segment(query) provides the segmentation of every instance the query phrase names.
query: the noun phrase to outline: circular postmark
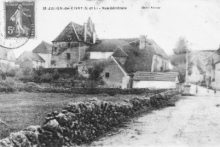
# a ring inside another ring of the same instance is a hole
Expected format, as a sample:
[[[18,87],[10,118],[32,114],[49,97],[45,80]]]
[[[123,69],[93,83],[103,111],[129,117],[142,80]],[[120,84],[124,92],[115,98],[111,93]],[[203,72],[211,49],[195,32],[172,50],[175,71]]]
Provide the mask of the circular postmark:
[[[35,27],[34,23],[35,11],[34,13],[35,8],[35,4],[34,1],[10,1],[4,3],[4,15],[5,25],[0,24],[1,29],[4,28],[4,30],[0,32],[0,47],[2,47],[8,49],[17,49],[21,47],[27,43],[29,39],[35,36],[35,32],[34,27]]]

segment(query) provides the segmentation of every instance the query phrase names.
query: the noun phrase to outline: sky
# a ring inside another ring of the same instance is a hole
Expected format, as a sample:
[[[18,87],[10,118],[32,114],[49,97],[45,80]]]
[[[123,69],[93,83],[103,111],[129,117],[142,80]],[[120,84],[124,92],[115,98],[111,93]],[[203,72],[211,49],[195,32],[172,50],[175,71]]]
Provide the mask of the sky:
[[[192,50],[215,50],[219,48],[220,42],[220,0],[46,0],[35,0],[36,4],[35,12],[36,14],[35,19],[36,37],[30,40],[23,46],[14,50],[14,52],[17,58],[24,51],[32,51],[42,40],[52,44],[51,41],[55,39],[68,24],[70,21],[83,25],[87,20],[90,17],[95,25],[97,34],[99,39],[112,38],[137,38],[141,35],[146,35],[147,38],[155,40],[160,47],[163,48],[168,55],[172,54],[179,37],[184,37],[188,42],[189,48]],[[83,7],[83,9],[73,10],[43,10],[44,7],[70,7]],[[126,7],[126,10],[104,10],[103,7]],[[84,10],[85,7],[90,8],[90,7],[101,8],[96,10]],[[0,11],[1,19],[4,14],[4,11]],[[4,7],[3,2],[0,7]],[[148,8],[144,10],[142,7]],[[150,7],[157,7],[154,9]],[[2,30],[2,25],[0,29]]]

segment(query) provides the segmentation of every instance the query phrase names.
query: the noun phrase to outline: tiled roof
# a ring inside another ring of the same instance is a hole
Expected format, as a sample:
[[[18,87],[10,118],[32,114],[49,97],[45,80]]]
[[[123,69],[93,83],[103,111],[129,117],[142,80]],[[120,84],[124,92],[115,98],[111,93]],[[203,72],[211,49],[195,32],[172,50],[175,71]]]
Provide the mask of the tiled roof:
[[[84,31],[84,26],[73,22],[70,22],[60,34],[59,36],[55,38],[52,42],[67,42],[72,41],[77,42],[81,41],[84,42],[84,33],[85,29]],[[88,43],[92,43],[93,41],[93,34],[91,33],[95,32],[95,28],[93,22],[92,24],[91,18],[89,18],[86,24],[87,31],[86,36],[86,40],[85,42]],[[98,40],[97,36],[96,35],[96,40]]]
[[[118,47],[112,55],[112,56],[117,57],[128,57],[128,56],[125,52],[121,47]]]
[[[155,41],[151,39],[152,40],[148,40],[148,42],[149,42],[153,45],[155,50],[156,50],[157,54],[158,54],[164,58],[166,59],[170,58],[168,56],[164,51]]]
[[[127,73],[133,73],[139,71],[151,71],[151,68],[153,55],[159,55],[166,59],[168,58],[164,51],[160,48],[159,47],[154,41],[150,40],[147,39],[146,48],[147,49],[139,49],[139,38],[130,38],[128,39],[105,39],[101,40],[96,44],[91,46],[88,50],[88,52],[116,52],[115,55],[118,51],[119,53],[118,48],[121,48],[127,56],[127,59],[123,66]],[[118,56],[114,55],[112,56],[116,57]]]
[[[45,61],[45,60],[36,53],[25,51],[17,58],[18,63],[19,62],[22,62],[27,60],[32,61],[46,62]]]
[[[168,81],[175,82],[177,77],[178,77],[178,73],[176,72],[136,72],[134,75],[133,80],[140,81]]]
[[[122,46],[127,43],[127,42],[121,39],[102,39],[104,40],[99,40],[96,44],[91,46],[88,51],[91,52],[114,52],[117,48],[119,46],[121,47]]]
[[[115,58],[111,56],[112,57],[110,57],[106,59],[99,59],[101,60],[93,59],[89,59],[81,62],[83,63],[79,64],[85,66],[86,64],[87,67],[92,66],[96,64],[102,63],[106,66],[113,64],[115,64],[119,65],[126,74],[127,74],[126,70],[119,60],[118,60]]]
[[[84,27],[81,25],[77,24],[73,22],[70,22],[65,28],[59,35],[59,36],[55,38],[52,42],[62,42],[77,41],[82,41],[84,37]]]
[[[52,53],[52,45],[51,45],[48,43],[43,41],[31,52],[35,53],[39,53],[50,54]]]

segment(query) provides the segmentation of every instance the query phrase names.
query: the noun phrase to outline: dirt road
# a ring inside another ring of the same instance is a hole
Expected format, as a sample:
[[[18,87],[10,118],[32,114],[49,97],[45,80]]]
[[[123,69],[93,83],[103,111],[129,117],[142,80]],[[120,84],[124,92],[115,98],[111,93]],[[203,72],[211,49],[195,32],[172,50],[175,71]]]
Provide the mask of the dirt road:
[[[220,97],[216,96],[212,93],[204,93],[204,90],[202,88],[198,90],[201,91],[201,94],[196,96],[190,97],[182,97],[182,99],[177,102],[175,107],[170,107],[160,110],[154,111],[151,113],[143,116],[136,119],[132,122],[128,124],[127,128],[122,129],[115,135],[110,136],[102,138],[99,141],[93,142],[91,146],[151,146],[165,146],[169,147],[174,146],[189,146],[191,147],[220,146]]]

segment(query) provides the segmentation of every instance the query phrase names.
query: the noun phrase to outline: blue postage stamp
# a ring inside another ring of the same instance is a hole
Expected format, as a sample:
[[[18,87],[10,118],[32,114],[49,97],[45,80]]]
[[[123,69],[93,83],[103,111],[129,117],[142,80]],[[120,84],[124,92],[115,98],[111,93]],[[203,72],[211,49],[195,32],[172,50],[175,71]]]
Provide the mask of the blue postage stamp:
[[[6,34],[6,38],[15,38],[26,37],[31,38],[35,37],[35,1],[31,1],[28,0],[24,1],[11,1],[5,2],[5,19],[6,23],[5,28]]]

